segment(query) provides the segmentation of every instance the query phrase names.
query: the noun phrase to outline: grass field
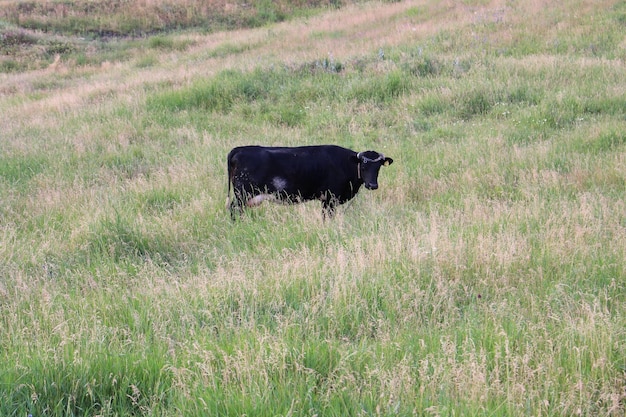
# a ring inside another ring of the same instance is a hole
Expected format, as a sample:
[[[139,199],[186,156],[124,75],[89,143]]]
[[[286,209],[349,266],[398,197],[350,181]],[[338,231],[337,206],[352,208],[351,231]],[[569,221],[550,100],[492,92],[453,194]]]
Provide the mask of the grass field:
[[[215,30],[197,28],[207,21],[196,1],[186,0],[165,24],[152,13],[169,9],[165,1],[136,2],[138,9],[108,14],[100,1],[100,19],[80,26],[65,2],[56,4],[56,20],[35,15],[57,3],[35,0],[28,15],[16,12],[17,2],[0,1],[0,288],[0,416],[398,416],[625,416],[626,404],[626,4],[623,0],[509,1],[494,0],[314,3],[315,9],[271,8],[272,2],[255,2],[257,15],[209,2],[241,18]],[[226,155],[232,147],[245,144],[304,145],[330,143],[361,150],[374,149],[394,159],[394,164],[381,170],[377,192],[364,190],[331,221],[323,221],[319,202],[292,206],[264,204],[233,223],[226,209]]]

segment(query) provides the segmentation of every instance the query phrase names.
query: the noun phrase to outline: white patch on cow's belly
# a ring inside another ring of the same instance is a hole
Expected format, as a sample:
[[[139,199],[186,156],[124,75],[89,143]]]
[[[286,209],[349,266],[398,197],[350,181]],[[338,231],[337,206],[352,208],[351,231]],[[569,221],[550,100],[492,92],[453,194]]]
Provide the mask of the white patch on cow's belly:
[[[287,180],[284,178],[276,176],[272,180],[272,185],[275,187],[276,191],[281,191],[285,189],[287,185]]]
[[[252,207],[260,205],[263,201],[268,200],[274,200],[275,196],[271,194],[261,194],[252,198],[247,201],[247,206]]]

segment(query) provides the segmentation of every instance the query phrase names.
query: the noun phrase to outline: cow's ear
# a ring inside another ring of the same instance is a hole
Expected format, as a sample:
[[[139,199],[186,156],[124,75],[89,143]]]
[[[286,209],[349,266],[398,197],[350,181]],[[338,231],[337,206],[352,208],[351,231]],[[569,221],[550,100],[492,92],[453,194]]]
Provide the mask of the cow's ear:
[[[384,161],[384,166],[387,166],[392,164],[393,163],[393,159],[388,157],[386,157]]]
[[[353,162],[357,163],[361,162],[360,158],[360,154],[356,154],[352,156],[352,158]]]

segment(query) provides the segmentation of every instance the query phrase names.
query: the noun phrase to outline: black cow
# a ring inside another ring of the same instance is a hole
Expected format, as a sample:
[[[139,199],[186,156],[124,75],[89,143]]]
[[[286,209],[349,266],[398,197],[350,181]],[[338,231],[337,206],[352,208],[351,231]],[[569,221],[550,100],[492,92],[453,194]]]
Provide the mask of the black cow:
[[[323,215],[333,216],[336,205],[345,203],[354,197],[363,183],[367,189],[374,190],[378,188],[377,177],[381,166],[391,164],[394,160],[374,151],[367,151],[358,153],[348,149],[333,145],[320,146],[280,147],[245,146],[232,149],[227,157],[229,182],[228,193],[230,199],[230,185],[234,190],[234,197],[230,203],[231,218],[235,219],[243,210],[245,206],[257,206],[267,199],[293,203],[317,199],[322,201]]]

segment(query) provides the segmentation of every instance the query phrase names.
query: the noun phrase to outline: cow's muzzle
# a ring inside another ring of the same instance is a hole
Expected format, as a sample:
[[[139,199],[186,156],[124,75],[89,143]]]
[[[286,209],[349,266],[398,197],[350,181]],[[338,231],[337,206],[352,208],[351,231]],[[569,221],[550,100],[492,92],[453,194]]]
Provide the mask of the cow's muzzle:
[[[376,183],[365,183],[365,187],[370,190],[374,190],[378,189],[378,184]]]

